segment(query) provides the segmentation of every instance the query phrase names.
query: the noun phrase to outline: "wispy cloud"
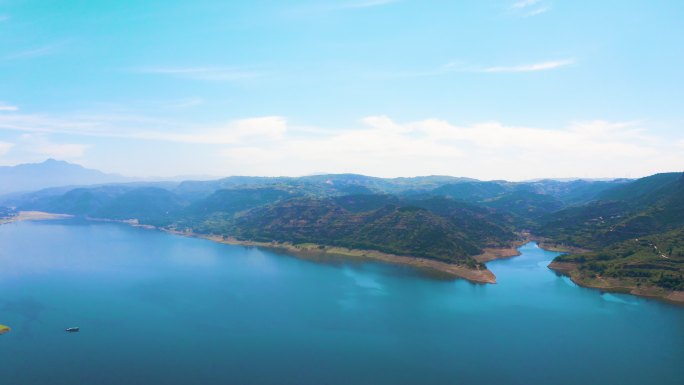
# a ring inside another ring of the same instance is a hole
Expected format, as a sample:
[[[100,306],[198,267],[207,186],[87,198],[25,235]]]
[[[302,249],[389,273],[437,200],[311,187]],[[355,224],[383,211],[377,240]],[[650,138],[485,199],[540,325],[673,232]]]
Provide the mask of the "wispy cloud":
[[[148,67],[133,69],[133,72],[152,74],[164,75],[197,80],[214,81],[236,81],[256,78],[264,75],[258,72],[239,70],[239,69],[223,67]]]
[[[169,103],[168,106],[170,108],[188,108],[198,106],[204,104],[204,100],[202,98],[196,97],[192,97],[190,98],[184,99]]]
[[[16,111],[19,109],[18,107],[13,105],[9,105],[1,101],[0,102],[0,111]]]
[[[235,120],[226,123],[202,126],[161,121],[142,117],[122,115],[83,115],[68,117],[64,117],[12,114],[0,115],[0,129],[23,132],[30,135],[64,135],[142,140],[196,144],[222,145],[231,144],[248,143],[254,141],[261,141],[266,142],[276,140],[285,135],[287,128],[286,120],[282,117],[276,116],[267,116]]]
[[[350,2],[342,4],[337,8],[343,9],[348,8],[346,9],[353,8],[367,8],[380,6],[387,5],[397,2],[399,0],[367,0],[363,1]]]
[[[474,72],[491,73],[506,73],[529,72],[544,71],[563,67],[571,65],[575,63],[575,59],[566,59],[562,60],[558,60],[541,62],[529,64],[510,66],[498,66],[474,69]]]
[[[24,59],[44,56],[51,55],[59,51],[65,43],[57,43],[33,48],[7,55],[2,59],[6,60],[11,60]]]
[[[407,71],[381,74],[382,77],[421,77],[446,75],[456,73],[517,73],[534,72],[551,70],[571,65],[576,63],[575,58],[569,58],[560,60],[552,60],[528,64],[505,66],[494,66],[486,67],[469,65],[461,61],[454,61],[437,68],[419,71]]]
[[[53,158],[65,160],[74,160],[83,157],[90,145],[77,143],[66,143],[54,142],[44,135],[40,134],[35,135],[31,134],[26,134],[21,137],[23,144],[29,152],[43,156]]]
[[[536,5],[541,1],[539,0],[521,0],[512,4],[511,8],[525,8]]]
[[[340,12],[366,9],[390,5],[398,2],[401,0],[345,0],[347,1],[325,2],[315,2],[301,6],[299,6],[288,8],[283,12],[283,16],[290,18],[306,18]]]
[[[270,141],[277,140],[283,137],[287,130],[286,120],[278,116],[267,116],[262,117],[243,119],[235,121],[216,127],[190,129],[180,133],[175,133],[159,131],[146,131],[130,134],[129,137],[135,139],[153,140],[184,143],[191,144],[235,144],[255,141]]]
[[[524,15],[526,16],[524,17],[530,17],[539,15],[546,12],[550,10],[552,8],[549,6],[544,6],[546,7],[542,7],[532,10]]]
[[[551,6],[546,2],[542,0],[519,0],[511,5],[511,9],[517,12],[524,17],[530,17],[539,15],[544,13],[550,10]]]
[[[141,131],[142,127],[162,126],[168,128],[168,123],[140,116],[120,114],[94,114],[90,115],[86,114],[67,116],[42,115],[36,114],[5,113],[0,115],[0,129],[31,133],[58,134],[103,137],[129,137],[131,132]]]

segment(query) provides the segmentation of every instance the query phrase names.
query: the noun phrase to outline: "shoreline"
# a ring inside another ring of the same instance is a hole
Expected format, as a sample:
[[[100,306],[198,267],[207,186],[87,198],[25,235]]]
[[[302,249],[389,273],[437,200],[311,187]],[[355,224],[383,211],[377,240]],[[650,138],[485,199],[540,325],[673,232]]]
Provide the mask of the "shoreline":
[[[120,223],[135,227],[160,231],[175,235],[204,239],[219,243],[248,247],[255,247],[285,252],[293,256],[310,260],[326,256],[369,260],[409,266],[423,270],[442,274],[452,278],[464,279],[472,283],[481,284],[496,284],[496,276],[488,269],[478,270],[459,265],[441,261],[417,257],[396,255],[373,250],[351,249],[342,247],[321,245],[312,243],[298,244],[297,245],[287,242],[260,242],[239,240],[231,236],[225,237],[220,235],[200,234],[189,231],[183,231],[139,223],[138,219],[118,220],[103,218],[86,218],[91,221]],[[495,258],[489,258],[488,261],[520,255],[517,249],[515,254],[511,255],[513,248],[488,248],[482,255],[502,255]]]
[[[473,257],[477,262],[484,263],[502,259],[507,259],[519,256],[522,254],[518,249],[529,242],[536,242],[536,241],[526,236],[520,240],[513,242],[510,246],[506,247],[496,247],[484,248],[482,253]]]
[[[73,217],[72,215],[64,214],[56,214],[38,211],[20,211],[16,216],[8,217],[0,219],[0,225],[5,224],[18,222],[25,221],[37,221],[50,220],[65,219]]]
[[[310,243],[296,245],[291,243],[279,242],[260,242],[239,240],[233,237],[226,237],[215,235],[206,235],[160,228],[159,230],[172,234],[205,239],[219,243],[239,246],[263,248],[278,251],[283,251],[294,256],[309,259],[324,257],[337,257],[359,259],[403,265],[444,274],[452,278],[459,278],[467,280],[473,283],[484,284],[496,284],[496,276],[488,269],[478,270],[455,264],[423,258],[391,254],[373,250],[352,249],[334,246],[328,246]]]
[[[343,247],[322,245],[312,243],[294,244],[287,242],[261,242],[240,240],[231,236],[225,237],[220,235],[200,234],[189,231],[183,231],[139,223],[137,219],[118,220],[114,219],[88,217],[87,220],[120,223],[139,228],[154,230],[187,237],[204,239],[219,243],[247,247],[255,247],[284,252],[293,256],[309,260],[318,259],[322,257],[336,257],[376,261],[407,266],[440,274],[453,279],[464,279],[472,283],[481,284],[496,284],[498,278],[487,268],[482,270],[474,269],[461,265],[419,257],[396,255],[373,250],[351,249]],[[483,253],[471,257],[482,264],[496,260],[511,258],[521,255],[518,248],[527,243],[535,240],[525,233],[523,238],[515,242],[510,247],[484,248]]]
[[[109,222],[126,224],[134,227],[165,232],[170,234],[209,240],[214,242],[245,247],[256,247],[285,252],[299,258],[312,259],[326,256],[369,260],[409,266],[446,275],[450,278],[457,278],[464,279],[476,284],[496,284],[496,277],[489,269],[479,270],[451,263],[423,258],[391,254],[373,250],[351,249],[342,247],[321,245],[312,243],[300,244],[296,245],[288,242],[260,242],[239,240],[233,237],[224,237],[220,235],[200,234],[189,231],[183,231],[139,223],[137,219],[120,220],[101,218],[90,218],[86,219],[101,222]],[[482,255],[502,255],[495,258],[489,258],[487,261],[520,255],[517,251],[515,255],[510,255],[512,248],[488,248]],[[501,250],[498,254],[495,250]],[[473,256],[479,262],[477,256]]]
[[[684,307],[684,291],[672,291],[652,286],[648,287],[638,287],[627,282],[614,279],[609,279],[599,278],[590,281],[579,276],[577,273],[578,264],[570,262],[560,262],[552,261],[547,267],[553,271],[568,277],[576,284],[581,287],[600,290],[602,291],[628,294],[641,297],[655,299]]]
[[[111,222],[124,224],[134,227],[165,232],[170,234],[203,239],[219,243],[247,247],[255,247],[284,252],[295,257],[322,262],[321,258],[332,257],[376,261],[407,266],[444,275],[450,278],[464,279],[475,284],[497,284],[496,276],[487,268],[480,270],[446,262],[417,257],[396,255],[373,250],[351,249],[342,247],[321,245],[312,243],[294,244],[287,242],[260,242],[239,240],[233,237],[225,237],[218,235],[200,234],[189,231],[183,231],[143,224],[134,219],[124,220],[117,220],[102,218],[85,218],[89,220],[99,222]],[[684,291],[670,291],[656,287],[637,287],[618,280],[604,279],[589,281],[578,276],[577,271],[578,264],[567,262],[558,262],[554,260],[546,267],[557,273],[568,277],[580,287],[627,294],[659,300],[684,307]],[[528,235],[509,247],[485,248],[482,253],[473,257],[477,262],[484,263],[502,259],[512,258],[520,255],[519,247],[529,242],[536,242],[540,248],[549,251],[564,252],[583,252],[587,250],[550,243],[545,239]],[[57,214],[35,211],[21,211],[17,216],[0,220],[0,225],[22,221],[65,219],[74,217],[67,214]]]
[[[540,248],[548,251],[566,253],[581,253],[590,252],[591,250],[581,248],[573,246],[562,244],[557,243],[552,241],[547,238],[539,236],[531,235],[529,239],[531,241],[537,242]]]

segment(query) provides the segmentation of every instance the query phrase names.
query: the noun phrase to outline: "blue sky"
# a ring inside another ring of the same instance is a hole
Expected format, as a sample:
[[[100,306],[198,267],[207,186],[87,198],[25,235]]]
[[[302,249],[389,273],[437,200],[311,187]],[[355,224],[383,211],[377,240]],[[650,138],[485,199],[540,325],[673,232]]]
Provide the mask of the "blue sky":
[[[381,176],[404,176],[438,174],[514,180],[541,177],[635,177],[662,171],[684,170],[684,3],[680,1],[573,1],[545,0],[439,1],[393,0],[273,1],[60,1],[0,0],[0,164],[9,165],[54,157],[113,172],[137,176],[166,176],[184,174],[237,175],[300,175],[322,172],[353,172]]]

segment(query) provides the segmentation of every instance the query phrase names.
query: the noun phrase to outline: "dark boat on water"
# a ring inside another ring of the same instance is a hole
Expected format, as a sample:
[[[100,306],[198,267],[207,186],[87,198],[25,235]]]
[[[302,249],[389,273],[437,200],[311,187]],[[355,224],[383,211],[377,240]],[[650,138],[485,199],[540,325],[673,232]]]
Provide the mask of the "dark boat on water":
[[[70,327],[65,329],[66,332],[79,332],[80,330],[80,328],[78,327]]]

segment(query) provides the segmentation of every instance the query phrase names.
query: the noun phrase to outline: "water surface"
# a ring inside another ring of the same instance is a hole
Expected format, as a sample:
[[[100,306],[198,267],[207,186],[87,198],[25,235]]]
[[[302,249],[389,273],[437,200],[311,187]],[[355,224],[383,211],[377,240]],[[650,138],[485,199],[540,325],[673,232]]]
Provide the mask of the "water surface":
[[[499,279],[497,285],[475,285],[462,280],[439,280],[411,268],[370,262],[334,261],[325,265],[253,248],[226,245],[120,225],[64,221],[16,223],[0,226],[0,322],[14,329],[0,338],[0,384],[419,384],[681,384],[684,377],[684,308],[630,296],[583,289],[545,268],[556,254],[529,244],[522,247],[522,256],[487,264]],[[64,333],[64,327],[81,326],[81,333]]]

